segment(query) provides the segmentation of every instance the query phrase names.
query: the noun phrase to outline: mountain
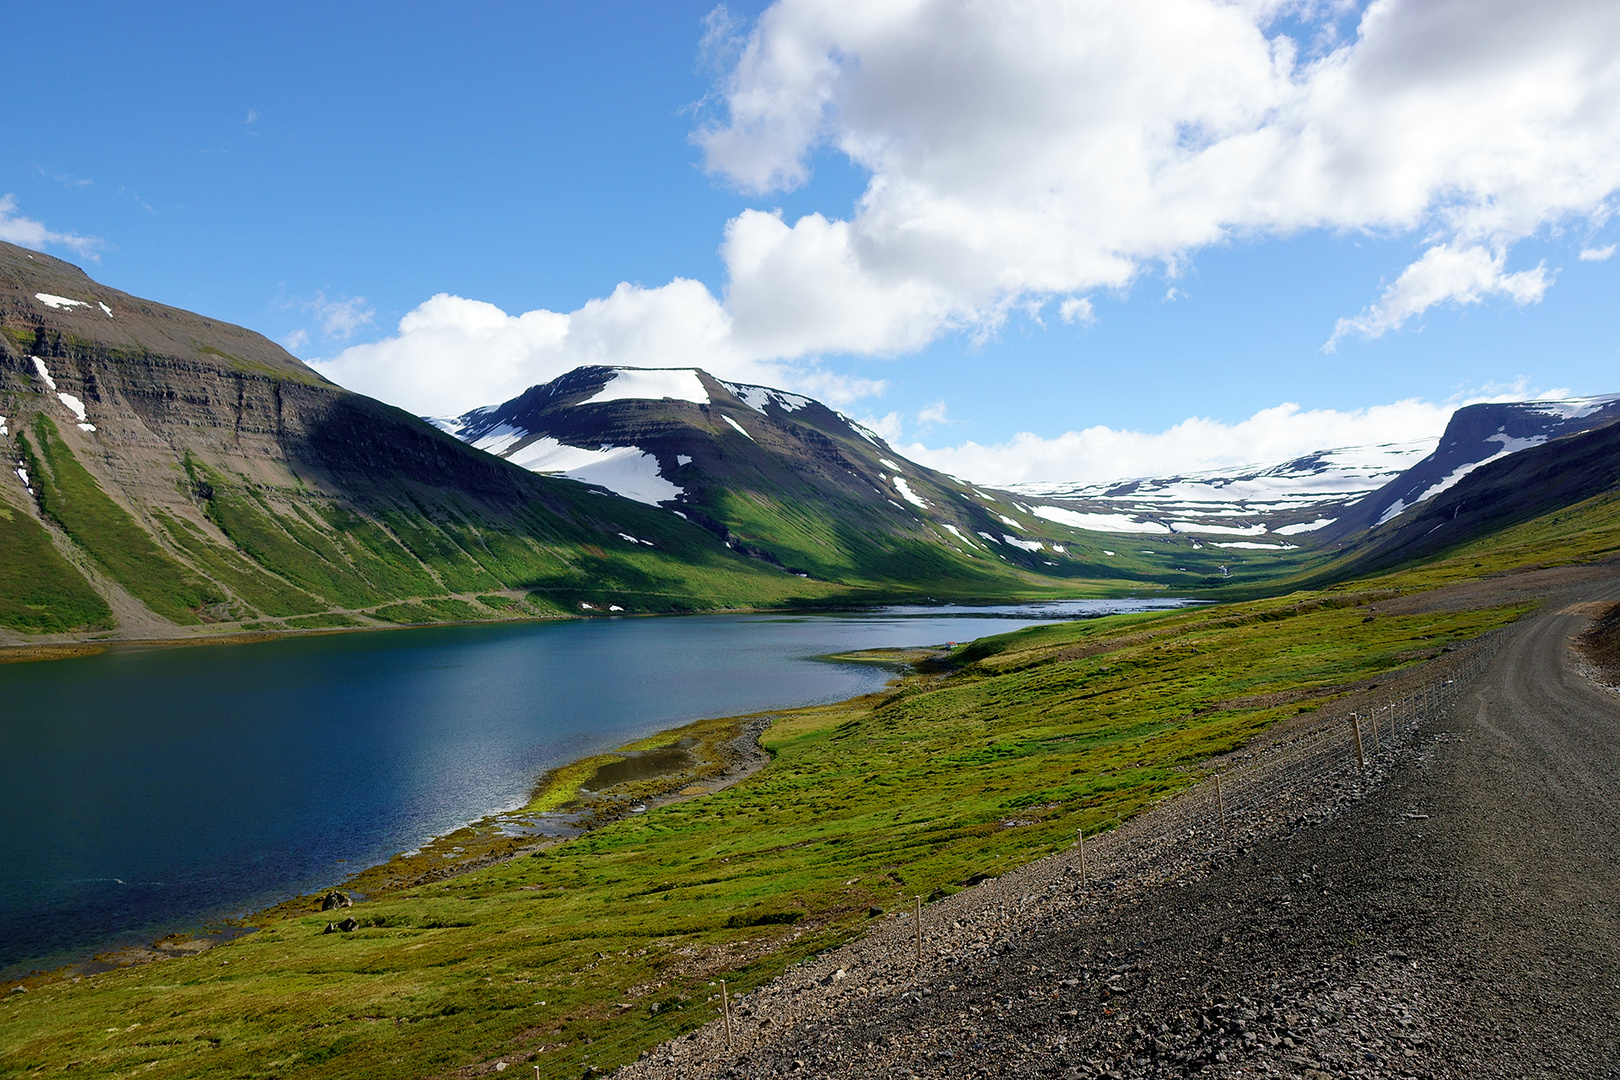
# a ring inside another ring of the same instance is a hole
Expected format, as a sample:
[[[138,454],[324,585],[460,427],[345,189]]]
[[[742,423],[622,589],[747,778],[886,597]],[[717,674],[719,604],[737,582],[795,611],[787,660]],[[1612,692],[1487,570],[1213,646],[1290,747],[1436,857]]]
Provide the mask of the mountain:
[[[1014,484],[1012,492],[1029,500],[1032,514],[1091,530],[1145,536],[1179,533],[1207,537],[1226,550],[1285,551],[1301,545],[1330,551],[1357,542],[1361,535],[1450,489],[1473,471],[1513,454],[1620,419],[1620,395],[1593,398],[1471,405],[1455,411],[1438,443],[1432,440],[1322,450],[1279,464],[1087,485],[1059,484]]]
[[[1323,541],[1337,541],[1387,522],[1451,489],[1475,470],[1519,452],[1620,420],[1620,394],[1599,397],[1510,403],[1488,403],[1462,407],[1453,414],[1435,450],[1364,499],[1346,507],[1322,533]]]
[[[1554,413],[1545,411],[1534,434],[1507,437],[1535,441],[1483,461],[1453,467],[1443,455],[1449,444],[1445,438],[1434,462],[1427,461],[1367,500],[1380,518],[1370,529],[1341,542],[1341,556],[1330,567],[1310,578],[1308,584],[1342,580],[1422,560],[1536,517],[1546,515],[1620,489],[1620,417],[1613,409],[1614,398],[1600,398]],[[1459,436],[1450,444],[1466,448],[1465,434],[1482,430],[1478,414],[1452,420]],[[1494,412],[1482,427],[1493,435],[1502,434],[1491,427],[1501,418],[1530,410],[1515,407]],[[1568,422],[1563,434],[1541,439],[1539,425],[1557,426],[1560,420]],[[1417,491],[1421,501],[1394,511],[1406,493]],[[1511,441],[1486,439],[1507,449]],[[1597,427],[1579,423],[1597,417]]]
[[[600,610],[686,610],[819,599],[834,591],[733,551],[695,524],[633,501],[600,495],[574,482],[543,477],[471,448],[398,409],[341,389],[257,333],[101,286],[74,265],[9,244],[0,244],[0,444],[9,456],[0,489],[0,641],[44,634],[158,637],[229,630],[368,625]]]
[[[1150,535],[1174,533],[1237,537],[1297,537],[1326,528],[1371,493],[1399,478],[1434,449],[1434,440],[1326,449],[1274,465],[1254,465],[1164,477],[1128,479],[1101,484],[1017,484],[1010,490],[1030,500],[1040,516],[1099,531]],[[1298,542],[1270,540],[1267,546]]]
[[[902,586],[936,595],[995,596],[1057,585],[1184,587],[1224,580],[1220,565],[1230,557],[1168,529],[1130,542],[1044,515],[1015,494],[974,485],[906,459],[879,436],[819,401],[767,387],[721,380],[696,368],[583,367],[499,404],[432,421],[470,444],[535,471],[567,476],[680,515],[706,529],[731,547],[800,575],[857,589]]]

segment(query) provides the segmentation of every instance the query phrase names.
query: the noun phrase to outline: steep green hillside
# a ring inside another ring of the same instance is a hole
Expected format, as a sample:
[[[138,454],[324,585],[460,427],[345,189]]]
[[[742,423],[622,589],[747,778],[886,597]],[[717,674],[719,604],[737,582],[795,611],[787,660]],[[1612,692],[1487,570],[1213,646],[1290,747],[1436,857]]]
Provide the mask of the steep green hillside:
[[[334,386],[259,335],[107,289],[65,262],[0,244],[0,443],[12,462],[0,480],[0,525],[8,539],[0,600],[0,642],[44,634],[158,636],[230,631],[624,611],[677,611],[821,601],[842,591],[736,550],[680,516],[519,469],[460,443],[413,416]]]

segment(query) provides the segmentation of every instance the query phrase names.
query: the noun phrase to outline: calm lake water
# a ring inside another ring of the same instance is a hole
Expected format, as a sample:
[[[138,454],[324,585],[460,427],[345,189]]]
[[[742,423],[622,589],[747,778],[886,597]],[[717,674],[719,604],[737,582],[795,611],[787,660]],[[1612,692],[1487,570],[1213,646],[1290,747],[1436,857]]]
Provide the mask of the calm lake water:
[[[544,770],[694,719],[838,700],[880,688],[892,675],[882,669],[813,659],[832,652],[960,641],[1060,619],[1176,606],[1177,602],[1124,600],[986,608],[889,608],[853,615],[669,617],[442,628],[286,639],[255,644],[119,650],[83,659],[0,666],[0,978],[87,958],[92,953],[229,918],[326,885],[470,821],[521,804]]]

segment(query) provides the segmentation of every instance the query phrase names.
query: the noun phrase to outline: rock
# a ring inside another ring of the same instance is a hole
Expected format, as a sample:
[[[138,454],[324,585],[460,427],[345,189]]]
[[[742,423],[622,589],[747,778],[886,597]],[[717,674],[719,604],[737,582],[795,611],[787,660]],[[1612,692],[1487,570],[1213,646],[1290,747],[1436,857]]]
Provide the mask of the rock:
[[[326,911],[353,906],[353,900],[348,895],[335,890],[328,893],[322,900],[320,910]]]
[[[351,916],[343,920],[337,924],[338,930],[347,933],[356,930],[359,926],[358,921]]]

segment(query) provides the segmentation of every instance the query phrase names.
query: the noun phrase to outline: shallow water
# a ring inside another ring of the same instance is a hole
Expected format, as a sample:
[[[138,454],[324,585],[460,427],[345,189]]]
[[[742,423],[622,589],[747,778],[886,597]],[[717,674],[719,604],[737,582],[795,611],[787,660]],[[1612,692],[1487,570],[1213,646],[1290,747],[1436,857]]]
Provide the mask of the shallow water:
[[[58,965],[116,945],[141,943],[324,886],[471,820],[521,804],[544,770],[694,719],[838,700],[880,688],[892,675],[877,667],[814,660],[826,653],[960,641],[1055,619],[1174,605],[1176,601],[1074,601],[998,608],[889,608],[861,614],[668,617],[441,628],[296,638],[244,645],[119,649],[93,657],[0,668],[0,977]]]

